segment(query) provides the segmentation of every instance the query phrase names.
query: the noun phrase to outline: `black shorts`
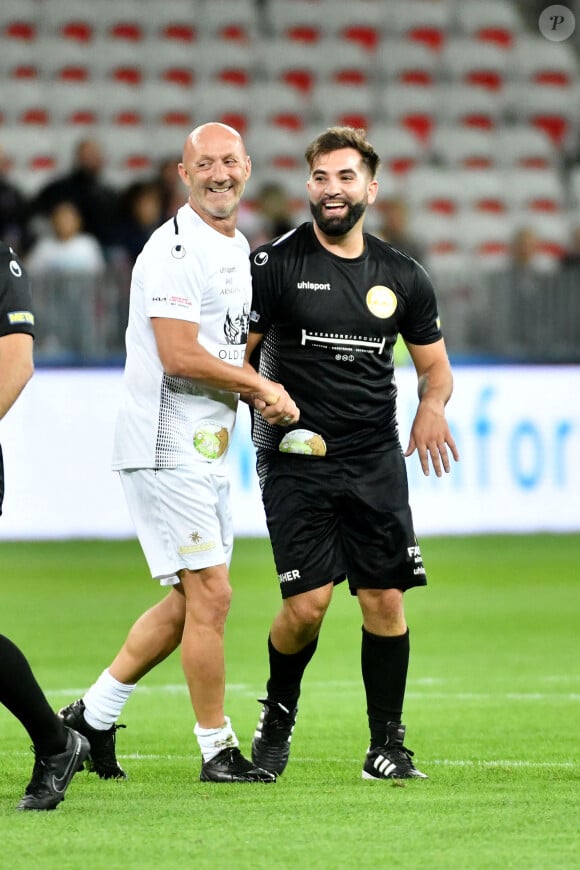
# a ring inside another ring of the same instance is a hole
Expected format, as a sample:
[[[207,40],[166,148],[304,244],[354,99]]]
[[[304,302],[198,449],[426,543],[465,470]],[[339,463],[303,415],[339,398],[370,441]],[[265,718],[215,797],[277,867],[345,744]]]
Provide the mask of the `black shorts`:
[[[358,588],[397,588],[402,590],[426,584],[427,580],[420,550],[415,537],[408,499],[408,484],[404,457],[397,446],[388,451],[347,459],[337,459],[275,453],[260,454],[259,461],[263,501],[282,597],[285,598],[332,583],[338,584],[347,578],[353,596]]]

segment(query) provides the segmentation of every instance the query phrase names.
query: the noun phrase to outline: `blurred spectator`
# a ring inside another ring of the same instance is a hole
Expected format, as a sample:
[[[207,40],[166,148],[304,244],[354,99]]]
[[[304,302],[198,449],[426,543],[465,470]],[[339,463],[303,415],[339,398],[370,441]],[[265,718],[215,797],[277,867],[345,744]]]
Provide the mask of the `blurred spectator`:
[[[115,226],[113,247],[116,255],[119,250],[123,255],[129,268],[133,266],[138,255],[154,230],[166,220],[163,210],[163,192],[160,185],[155,181],[141,181],[130,185],[121,198],[119,219]]]
[[[9,163],[0,145],[0,237],[8,245],[21,252],[26,251],[26,235],[24,230],[26,217],[26,199],[20,191],[8,178]]]
[[[566,253],[562,258],[561,263],[562,268],[567,269],[576,269],[580,268],[580,225],[576,225],[571,232],[571,242]]]
[[[523,277],[540,270],[541,266],[541,258],[539,248],[539,239],[535,230],[530,226],[523,226],[517,230],[511,242],[509,270],[514,278]]]
[[[269,240],[284,234],[295,226],[290,198],[283,185],[272,182],[267,182],[259,190],[256,202],[257,213],[261,220],[264,232]]]
[[[90,358],[105,352],[103,337],[106,331],[108,314],[101,297],[106,262],[100,246],[95,237],[83,231],[81,215],[76,205],[70,202],[58,202],[50,213],[51,232],[36,241],[25,260],[29,273],[34,277],[35,300],[38,317],[37,346],[41,356],[75,361],[81,358]]]
[[[409,212],[407,203],[404,198],[396,196],[384,200],[380,205],[383,217],[380,229],[380,236],[394,247],[423,264],[426,256],[426,252],[422,245],[413,235],[409,228]]]
[[[63,202],[73,203],[80,213],[85,231],[97,239],[104,250],[111,242],[111,232],[117,210],[117,193],[102,181],[101,177],[104,166],[104,156],[99,142],[94,139],[84,139],[79,142],[76,149],[73,167],[69,173],[50,182],[36,195],[30,204],[29,213],[31,219],[38,215],[48,216],[57,204]]]
[[[187,200],[187,192],[179,176],[177,167],[179,162],[181,162],[181,155],[177,155],[172,157],[168,157],[160,161],[155,179],[160,188],[163,221],[171,218],[176,212]]]
[[[251,211],[242,209],[240,216],[240,228],[248,238],[251,249],[282,235],[295,227],[297,223],[294,215],[290,198],[286,189],[283,185],[273,181],[268,181],[261,186],[255,199],[254,207]]]
[[[50,214],[52,233],[39,239],[32,247],[26,259],[26,265],[31,275],[44,276],[49,274],[60,273],[80,275],[96,275],[104,272],[105,262],[101,249],[94,236],[84,232],[81,214],[74,203],[63,201],[54,206]]]

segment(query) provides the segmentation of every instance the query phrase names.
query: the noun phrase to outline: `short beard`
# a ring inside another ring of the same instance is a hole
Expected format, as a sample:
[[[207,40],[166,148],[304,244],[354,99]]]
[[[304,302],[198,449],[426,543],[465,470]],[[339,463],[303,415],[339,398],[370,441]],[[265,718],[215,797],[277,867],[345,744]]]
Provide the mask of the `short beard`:
[[[330,237],[339,237],[347,234],[366,211],[367,203],[363,201],[353,204],[346,203],[348,211],[345,217],[331,217],[327,219],[323,217],[322,211],[323,207],[322,203],[315,203],[309,201],[310,209],[315,222],[320,230],[326,235]]]

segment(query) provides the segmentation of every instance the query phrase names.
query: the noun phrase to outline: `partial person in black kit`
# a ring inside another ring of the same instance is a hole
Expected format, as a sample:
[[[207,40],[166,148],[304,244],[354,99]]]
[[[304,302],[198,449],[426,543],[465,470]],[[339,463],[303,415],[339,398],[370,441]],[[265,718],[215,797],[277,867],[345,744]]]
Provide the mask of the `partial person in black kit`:
[[[310,173],[307,185],[313,219],[252,253],[253,300],[248,354],[263,376],[282,382],[301,410],[300,422],[287,427],[265,426],[254,413],[253,434],[265,512],[283,600],[268,637],[270,671],[263,706],[252,745],[253,762],[280,775],[288,762],[303,674],[316,649],[322,624],[336,585],[347,579],[351,594],[357,597],[363,616],[361,661],[371,739],[361,774],[366,779],[425,778],[412,761],[413,753],[404,746],[405,729],[402,719],[410,645],[403,604],[404,591],[427,582],[409,505],[405,458],[417,451],[424,475],[433,468],[437,476],[450,471],[450,455],[457,461],[458,453],[445,417],[445,406],[452,393],[452,374],[439,323],[435,294],[427,273],[414,259],[362,230],[367,206],[376,201],[378,156],[362,130],[339,126],[323,132],[305,151]],[[417,370],[419,402],[406,451],[402,451],[397,430],[393,346],[401,333]]]
[[[66,790],[75,772],[80,769],[89,752],[89,744],[85,737],[65,725],[52,709],[37,681],[24,654],[8,637],[0,633],[0,701],[20,721],[32,740],[35,757],[32,777],[16,809],[23,810],[51,810],[64,800]],[[10,247],[0,241],[0,420],[9,411],[33,374],[33,347],[34,321],[30,283],[21,262]],[[0,514],[4,495],[4,469],[0,448]]]

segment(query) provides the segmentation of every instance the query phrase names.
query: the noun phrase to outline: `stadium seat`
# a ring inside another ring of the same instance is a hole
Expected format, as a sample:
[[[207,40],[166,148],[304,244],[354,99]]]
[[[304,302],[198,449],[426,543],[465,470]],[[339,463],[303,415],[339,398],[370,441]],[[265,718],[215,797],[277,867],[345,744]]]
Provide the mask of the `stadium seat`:
[[[141,41],[147,33],[147,23],[143,15],[143,7],[139,0],[101,0],[97,5],[99,12],[99,34],[113,40],[118,40],[124,43],[132,43]]]
[[[508,181],[504,172],[498,169],[463,169],[455,170],[457,184],[460,192],[460,207],[463,212],[474,212],[494,214],[499,215],[509,213],[510,201],[506,188]]]
[[[497,152],[494,134],[488,131],[454,125],[442,125],[435,130],[430,145],[430,152],[433,159],[442,165],[452,168],[481,169],[490,168],[497,165],[499,156]]]
[[[361,47],[368,52],[374,52],[379,46],[383,32],[384,18],[383,5],[375,0],[356,0],[356,2],[338,3],[334,0],[319,0],[320,16],[320,21],[323,22],[325,35],[331,37],[336,37],[345,42],[352,42]]]
[[[269,0],[266,9],[267,25],[271,35],[307,44],[315,43],[325,34],[325,22],[321,18],[319,3],[308,0]]]
[[[579,63],[572,44],[565,42],[554,43],[542,37],[529,34],[522,34],[517,39],[512,54],[514,75],[521,81],[533,86],[561,87],[566,88],[576,85],[579,80]]]
[[[465,267],[466,263],[466,256],[459,239],[458,217],[454,216],[445,216],[441,215],[434,219],[432,212],[419,209],[414,211],[411,225],[412,233],[424,248],[426,253],[424,266],[437,272],[456,271]]]
[[[145,94],[144,86],[117,82],[113,88],[107,81],[93,83],[93,87],[101,96],[101,105],[99,113],[99,123],[114,126],[114,125],[124,127],[141,126],[148,122],[147,112],[152,108]]]
[[[321,82],[334,82],[339,85],[367,85],[372,86],[375,76],[375,57],[356,42],[344,41],[338,37],[326,36],[320,44],[319,49],[312,53],[308,53],[310,62],[317,73],[317,79]]]
[[[18,171],[42,172],[49,171],[56,172],[61,168],[64,162],[50,128],[43,129],[41,136],[35,128],[18,125],[5,125],[0,128],[0,146],[3,156],[8,159],[11,170]]]
[[[195,123],[183,126],[175,125],[165,126],[153,124],[146,131],[148,149],[153,161],[157,163],[164,161],[170,157],[175,156],[178,163],[181,159],[184,144]]]
[[[259,20],[257,10],[257,4],[250,0],[212,0],[204,4],[199,19],[199,36],[201,41],[206,38],[218,38],[223,41],[251,43],[259,33]]]
[[[541,130],[525,124],[510,124],[502,126],[493,134],[494,150],[498,160],[505,168],[518,167],[532,169],[540,169],[555,166],[559,161],[560,156],[558,150],[548,135]]]
[[[311,137],[303,129],[294,131],[264,124],[255,124],[245,139],[246,148],[252,159],[253,171],[260,172],[266,169],[270,170],[277,167],[284,169],[304,169],[306,165],[304,155],[305,149]],[[317,126],[315,135],[320,131]]]
[[[504,113],[508,98],[503,92],[492,91],[459,83],[442,85],[438,88],[436,112],[440,122],[483,130],[494,130],[503,119]]]
[[[518,34],[522,31],[523,25],[516,5],[510,0],[465,0],[461,0],[455,7],[455,24],[460,33],[485,41],[492,42],[505,47],[510,47]]]
[[[199,45],[184,41],[175,41],[149,37],[140,45],[140,49],[146,54],[147,59],[145,67],[148,79],[167,82],[189,87],[199,82],[200,74]]]
[[[472,212],[460,216],[457,227],[459,241],[464,247],[470,259],[470,267],[490,271],[504,268],[510,263],[511,243],[516,226],[513,216],[508,214],[500,215],[494,215]]]
[[[57,37],[63,40],[85,44],[90,43],[100,29],[101,25],[101,3],[96,3],[91,0],[75,0],[74,6],[67,0],[52,0],[42,6],[43,19],[43,36],[48,37]]]
[[[35,48],[37,56],[37,62],[45,80],[86,81],[93,77],[93,67],[97,54],[91,52],[91,45],[63,39],[59,36],[47,35],[37,41]]]
[[[312,109],[315,116],[319,118],[321,123],[329,126],[337,124],[369,129],[376,114],[376,102],[373,90],[362,85],[342,85],[331,82],[321,82],[315,86],[312,92]]]
[[[0,77],[9,80],[30,79],[38,78],[42,71],[42,66],[39,60],[39,44],[43,41],[25,42],[17,40],[2,40],[0,55]],[[5,87],[9,86],[7,81]]]
[[[258,96],[251,94],[251,87],[241,88],[232,85],[216,83],[211,89],[206,87],[198,88],[192,97],[193,111],[199,123],[215,120],[231,125],[244,135],[247,131],[250,123],[250,118],[254,116],[254,106],[251,101]]]
[[[99,123],[106,107],[106,101],[103,96],[102,89],[93,82],[73,82],[61,81],[50,83],[51,116],[55,125],[73,125],[79,128],[90,128]],[[114,90],[108,85],[106,90],[110,93]]]
[[[423,161],[425,157],[425,151],[415,135],[399,125],[383,123],[384,124],[373,124],[368,132],[369,140],[379,155],[384,170],[397,176],[403,176],[408,172],[418,167]]]
[[[447,41],[441,56],[441,64],[442,72],[452,81],[485,88],[494,91],[501,89],[511,72],[511,52],[494,43],[480,42],[471,38],[455,38]]]
[[[428,144],[437,122],[437,86],[425,88],[407,84],[400,84],[394,83],[389,85],[379,94],[378,103],[377,121],[385,120],[390,123],[399,123],[415,135],[420,142],[424,145]]]
[[[531,87],[526,84],[517,84],[509,88],[508,105],[516,120],[527,123],[544,132],[556,146],[565,149],[573,147],[578,128],[580,112],[575,88]]]
[[[6,123],[44,126],[50,122],[51,112],[47,97],[47,91],[40,79],[16,79],[10,83],[9,96],[7,100],[7,89],[3,88],[0,98],[0,118]]]
[[[260,42],[257,47],[258,62],[260,74],[264,81],[279,81],[296,89],[306,95],[312,88],[322,73],[323,59],[323,53],[305,51],[303,44],[281,37],[274,37]],[[324,57],[329,56],[326,52]]]
[[[513,168],[506,172],[506,186],[512,209],[519,210],[554,213],[563,211],[565,204],[565,194],[563,185],[558,172],[554,169],[535,169]]]
[[[539,241],[539,251],[541,258],[541,263],[548,269],[552,269],[558,266],[561,258],[566,251],[571,229],[571,222],[569,216],[565,212],[558,214],[527,213],[520,217],[520,222],[531,227],[536,231]]]
[[[383,40],[375,59],[377,74],[379,82],[429,86],[435,84],[439,76],[440,62],[439,53],[433,51],[423,42],[412,42],[391,38]]]
[[[423,166],[409,173],[404,182],[401,191],[408,201],[412,209],[427,211],[434,215],[442,215],[446,217],[457,214],[461,204],[463,192],[456,171],[441,167]]]
[[[172,82],[147,80],[141,90],[141,101],[142,113],[150,130],[159,127],[168,129],[174,127],[178,129],[187,128],[192,129],[198,121],[197,103],[199,95],[203,88],[185,87]],[[200,124],[203,120],[213,120],[213,117],[199,119]]]
[[[149,149],[147,135],[143,128],[120,127],[104,124],[99,126],[98,138],[102,145],[106,158],[107,165],[112,172],[129,180],[135,180],[151,175],[154,168],[154,163]]]
[[[188,0],[164,0],[160,2],[156,0],[145,0],[143,14],[146,24],[146,37],[159,43],[167,41],[176,46],[182,43],[188,44],[196,41],[198,34],[199,19],[200,13],[199,4]]]
[[[440,51],[446,40],[450,25],[452,8],[451,4],[444,2],[432,2],[432,0],[407,0],[407,2],[397,3],[393,6],[389,4],[381,4],[383,8],[385,17],[384,24],[384,32],[387,37],[396,35],[422,43],[434,51]]]
[[[251,111],[251,117],[257,122],[266,123],[293,130],[300,130],[311,122],[311,112],[309,103],[303,96],[290,86],[281,87],[279,83],[273,82],[256,83],[244,91],[249,101],[248,107]]]
[[[210,85],[221,83],[243,87],[247,86],[254,82],[258,67],[257,53],[253,46],[245,43],[235,41],[230,43],[225,51],[223,44],[220,39],[214,36],[205,36],[192,53],[197,74],[198,81],[205,80]]]
[[[3,43],[13,41],[20,43],[35,41],[39,31],[39,21],[40,9],[36,0],[4,0],[0,6],[0,33]]]

